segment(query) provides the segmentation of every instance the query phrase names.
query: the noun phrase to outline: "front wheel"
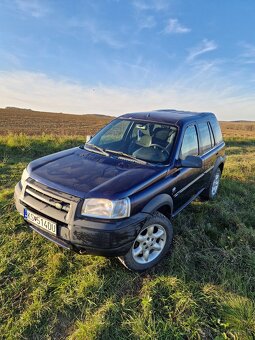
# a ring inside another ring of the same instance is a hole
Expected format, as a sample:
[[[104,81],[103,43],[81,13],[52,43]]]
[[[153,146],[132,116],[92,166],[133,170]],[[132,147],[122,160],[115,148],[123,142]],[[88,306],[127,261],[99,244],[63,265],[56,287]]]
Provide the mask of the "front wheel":
[[[171,222],[162,213],[156,212],[152,217],[147,220],[133,243],[132,246],[127,254],[119,259],[128,269],[135,271],[141,272],[151,268],[159,262],[170,249],[172,243],[173,235],[173,230]]]

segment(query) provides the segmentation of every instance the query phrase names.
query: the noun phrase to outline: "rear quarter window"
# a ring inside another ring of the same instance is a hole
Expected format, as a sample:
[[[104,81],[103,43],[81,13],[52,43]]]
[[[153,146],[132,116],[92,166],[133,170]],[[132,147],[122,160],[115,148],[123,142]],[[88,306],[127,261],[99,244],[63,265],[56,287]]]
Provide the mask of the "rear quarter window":
[[[221,129],[219,123],[216,119],[211,119],[210,121],[210,125],[211,125],[214,137],[215,143],[216,145],[222,142],[223,139]]]

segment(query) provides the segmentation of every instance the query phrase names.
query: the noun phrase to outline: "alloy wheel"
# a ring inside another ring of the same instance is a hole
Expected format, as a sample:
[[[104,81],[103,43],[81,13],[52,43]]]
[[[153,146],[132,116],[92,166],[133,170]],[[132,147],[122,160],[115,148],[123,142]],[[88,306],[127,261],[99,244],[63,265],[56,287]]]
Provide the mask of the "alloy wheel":
[[[152,224],[147,227],[141,231],[134,242],[132,249],[132,254],[133,258],[137,263],[142,264],[146,264],[151,262],[159,256],[163,250],[166,243],[166,231],[162,225],[156,224]]]
[[[221,175],[220,171],[217,171],[216,173],[213,181],[211,190],[212,196],[215,196],[217,193],[219,187],[220,181],[220,175]]]

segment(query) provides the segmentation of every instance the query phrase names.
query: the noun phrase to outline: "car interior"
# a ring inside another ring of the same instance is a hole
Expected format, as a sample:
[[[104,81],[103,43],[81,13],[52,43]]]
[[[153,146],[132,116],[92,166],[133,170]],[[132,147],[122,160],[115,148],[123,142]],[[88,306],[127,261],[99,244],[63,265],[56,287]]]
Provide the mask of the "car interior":
[[[106,150],[119,151],[135,157],[142,160],[155,163],[165,163],[169,158],[176,135],[177,128],[173,126],[148,122],[139,122],[122,120],[116,121],[112,123],[113,124],[106,129],[108,130],[103,130],[93,138],[92,137],[91,143],[96,145]]]
[[[138,158],[149,161],[156,162],[165,162],[169,157],[170,153],[173,143],[175,135],[176,129],[170,126],[163,125],[157,124],[148,123],[146,124],[136,124],[133,130],[132,136],[133,136],[129,147],[128,152]]]

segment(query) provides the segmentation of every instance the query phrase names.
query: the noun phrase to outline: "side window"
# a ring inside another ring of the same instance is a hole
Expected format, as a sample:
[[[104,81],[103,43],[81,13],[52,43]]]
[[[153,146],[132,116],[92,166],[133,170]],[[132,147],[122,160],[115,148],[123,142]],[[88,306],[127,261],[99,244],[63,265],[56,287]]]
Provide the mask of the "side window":
[[[215,146],[215,141],[212,129],[210,122],[208,122],[209,129],[211,138],[212,146]]]
[[[196,128],[194,125],[190,125],[186,130],[184,134],[180,155],[180,159],[184,159],[189,155],[194,155],[194,156],[198,155],[198,141]]]
[[[210,122],[210,123],[212,127],[214,137],[215,141],[215,144],[218,144],[223,140],[220,126],[217,120],[216,119],[212,119]]]
[[[210,133],[208,125],[205,121],[204,123],[198,123],[198,126],[200,138],[200,146],[201,154],[203,154],[207,151],[211,149],[212,145]]]

